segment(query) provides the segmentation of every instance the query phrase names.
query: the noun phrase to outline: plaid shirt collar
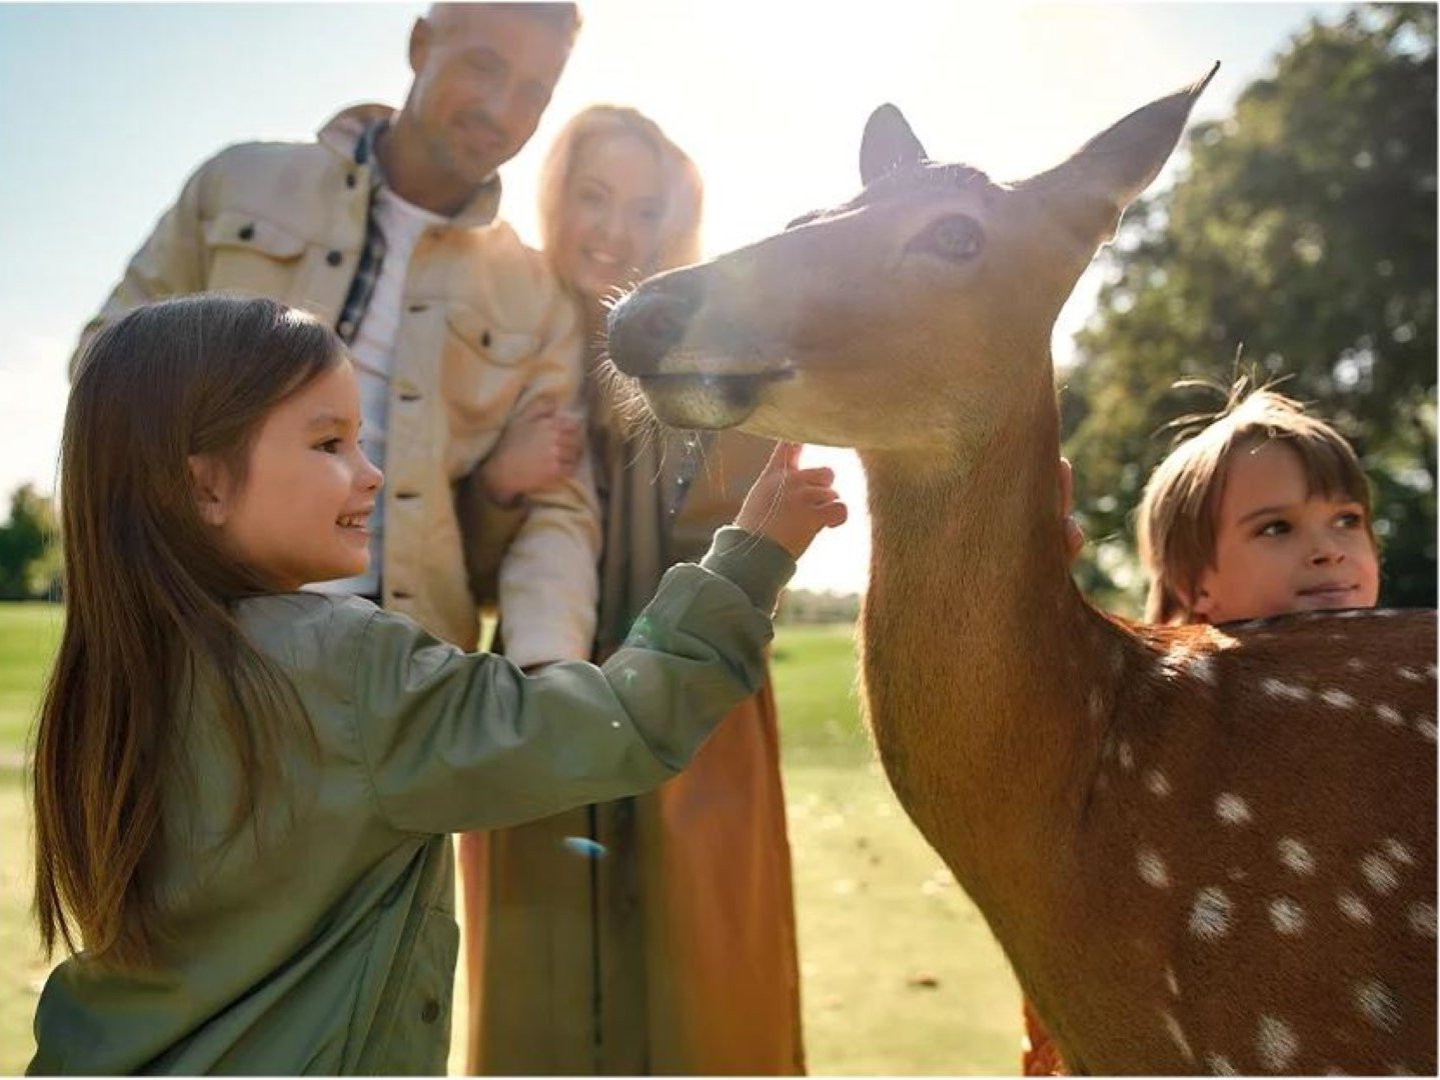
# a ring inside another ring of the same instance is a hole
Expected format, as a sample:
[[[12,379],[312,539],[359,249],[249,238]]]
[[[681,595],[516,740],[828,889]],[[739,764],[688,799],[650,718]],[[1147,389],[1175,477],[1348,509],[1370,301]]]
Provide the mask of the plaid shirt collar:
[[[381,119],[366,126],[358,139],[354,153],[356,166],[370,166],[366,233],[357,268],[336,326],[337,333],[347,345],[353,343],[378,283],[386,251],[386,242],[375,216],[376,194],[385,183],[383,165],[376,150],[379,138],[389,126],[389,120]],[[463,227],[475,227],[489,224],[496,216],[501,190],[500,178],[497,172],[480,187],[468,205],[452,221]]]

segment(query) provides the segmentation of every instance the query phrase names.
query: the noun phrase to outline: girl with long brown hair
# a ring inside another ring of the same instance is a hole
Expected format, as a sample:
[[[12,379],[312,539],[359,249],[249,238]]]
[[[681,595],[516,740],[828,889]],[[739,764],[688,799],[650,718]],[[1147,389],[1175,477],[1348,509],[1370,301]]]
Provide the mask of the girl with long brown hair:
[[[101,331],[80,361],[66,414],[60,474],[67,624],[41,712],[35,746],[36,912],[43,944],[72,952],[49,977],[37,1009],[35,1073],[444,1072],[456,942],[448,832],[508,825],[652,787],[684,764],[723,712],[759,685],[775,596],[799,553],[844,508],[793,468],[793,454],[778,451],[731,529],[722,529],[702,563],[673,569],[641,627],[604,667],[568,662],[529,677],[498,656],[465,653],[365,601],[303,591],[304,584],[363,572],[369,557],[365,525],[382,479],[360,449],[357,382],[342,344],[320,321],[270,301],[198,296],[142,307]]]

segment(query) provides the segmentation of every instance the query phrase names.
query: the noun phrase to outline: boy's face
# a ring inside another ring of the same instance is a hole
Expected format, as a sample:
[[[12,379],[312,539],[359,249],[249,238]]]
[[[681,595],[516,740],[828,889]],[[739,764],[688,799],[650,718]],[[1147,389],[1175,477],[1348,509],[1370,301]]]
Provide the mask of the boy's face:
[[[357,384],[350,363],[341,362],[274,407],[254,435],[244,482],[238,486],[215,462],[192,457],[192,468],[202,492],[202,516],[219,531],[221,543],[232,556],[259,572],[280,591],[294,591],[304,584],[363,574],[369,563],[367,526],[383,477],[362,451],[357,438],[360,420]]]
[[[1235,452],[1229,461],[1216,529],[1216,566],[1203,571],[1193,613],[1211,624],[1311,610],[1373,607],[1378,599],[1378,560],[1366,524],[1364,506],[1344,498],[1308,497],[1306,477],[1298,453],[1281,442],[1273,440]]]

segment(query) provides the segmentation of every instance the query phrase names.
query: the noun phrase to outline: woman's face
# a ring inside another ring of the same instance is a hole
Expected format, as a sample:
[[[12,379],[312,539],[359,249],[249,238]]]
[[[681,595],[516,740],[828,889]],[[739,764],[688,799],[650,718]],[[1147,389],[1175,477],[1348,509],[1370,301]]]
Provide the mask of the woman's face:
[[[628,287],[654,272],[664,200],[659,159],[652,145],[636,135],[622,133],[597,136],[584,140],[577,150],[562,197],[552,259],[561,279],[587,301],[599,301],[618,288]]]

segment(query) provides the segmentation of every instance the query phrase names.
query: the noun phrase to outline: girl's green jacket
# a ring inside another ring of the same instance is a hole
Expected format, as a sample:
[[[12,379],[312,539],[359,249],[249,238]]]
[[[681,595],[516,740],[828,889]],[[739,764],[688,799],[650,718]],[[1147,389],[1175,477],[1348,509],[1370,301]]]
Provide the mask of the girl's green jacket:
[[[201,697],[185,718],[179,764],[167,781],[166,841],[160,872],[160,899],[169,940],[159,967],[140,975],[111,972],[79,955],[63,961],[49,977],[37,1009],[32,1074],[201,1073],[445,1073],[457,939],[449,832],[510,825],[651,788],[680,770],[725,711],[760,687],[772,608],[794,562],[778,545],[727,527],[700,564],[673,567],[620,650],[603,666],[563,662],[528,678],[502,657],[465,653],[360,600],[291,593],[241,602],[238,616],[247,637],[291,679],[316,740],[297,737],[284,753],[283,798],[271,797],[236,836],[231,834],[237,780],[235,759]],[[577,843],[575,858],[604,856]]]

